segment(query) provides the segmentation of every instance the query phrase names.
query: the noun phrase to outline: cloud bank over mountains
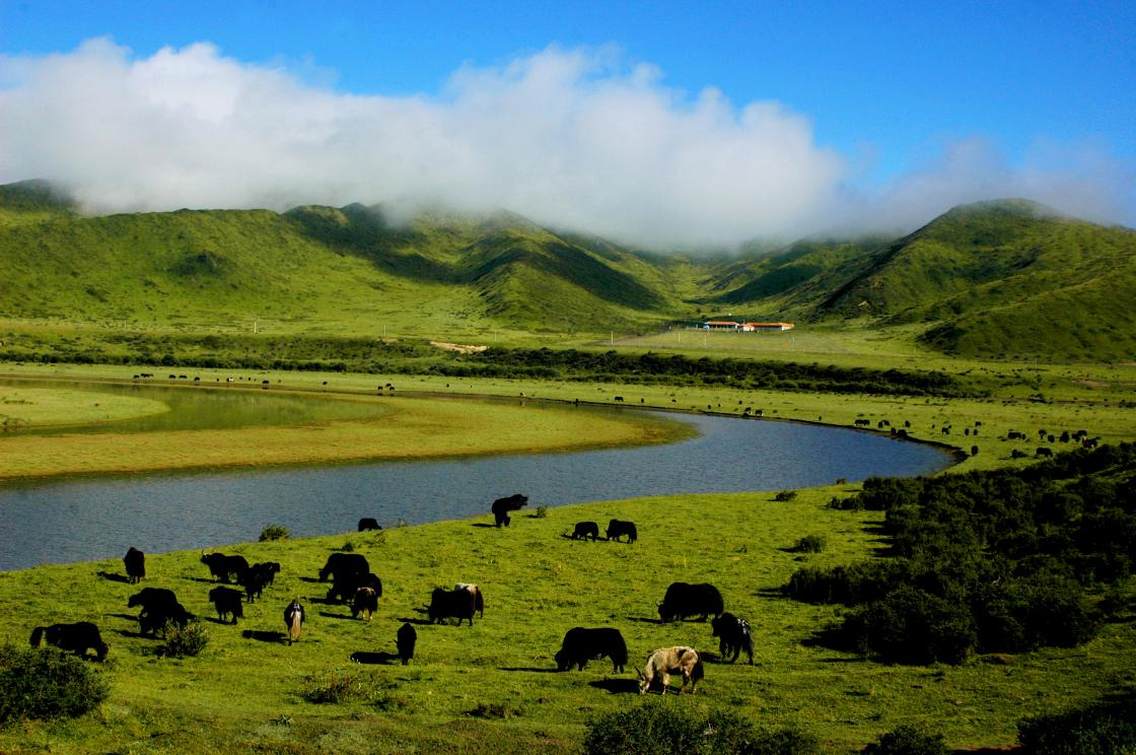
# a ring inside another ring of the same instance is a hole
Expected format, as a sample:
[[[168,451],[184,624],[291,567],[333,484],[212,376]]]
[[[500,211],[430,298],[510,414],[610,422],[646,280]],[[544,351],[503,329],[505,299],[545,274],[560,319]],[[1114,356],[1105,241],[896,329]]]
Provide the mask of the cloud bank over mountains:
[[[285,69],[227,58],[206,42],[141,58],[105,39],[94,39],[67,53],[38,57],[0,57],[0,182],[42,177],[68,185],[87,209],[96,212],[209,208],[285,208],[306,203],[342,205],[354,201],[438,204],[466,212],[508,208],[547,225],[584,231],[655,248],[731,245],[752,238],[793,238],[814,233],[910,229],[959,202],[1021,195],[1094,219],[1129,222],[1136,206],[1134,169],[1099,149],[1048,144],[1013,164],[980,138],[963,139],[947,146],[940,158],[880,187],[863,187],[850,158],[816,142],[809,118],[773,102],[734,103],[711,87],[692,96],[665,86],[661,71],[647,64],[628,65],[616,49],[546,49],[496,67],[462,67],[439,94],[400,97],[351,94],[307,83]]]

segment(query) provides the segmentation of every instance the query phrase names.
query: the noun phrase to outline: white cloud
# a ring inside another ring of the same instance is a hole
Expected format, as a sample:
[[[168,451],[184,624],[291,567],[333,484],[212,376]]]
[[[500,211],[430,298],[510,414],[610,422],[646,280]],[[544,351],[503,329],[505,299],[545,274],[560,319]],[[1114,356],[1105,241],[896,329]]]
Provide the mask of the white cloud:
[[[732,243],[759,236],[793,237],[839,225],[852,228],[919,223],[954,203],[1004,194],[1024,194],[1100,217],[1131,208],[1107,203],[1110,187],[1132,181],[1104,156],[1084,157],[1071,173],[1064,157],[1024,168],[1009,167],[984,146],[962,142],[938,163],[872,195],[847,188],[853,177],[844,156],[816,144],[809,119],[772,101],[736,105],[712,87],[692,97],[664,86],[661,71],[650,65],[625,65],[617,50],[548,49],[495,68],[462,67],[438,96],[393,97],[352,95],[305,82],[282,68],[235,61],[204,42],[138,59],[106,39],[95,39],[68,53],[39,57],[0,57],[0,181],[42,177],[68,184],[91,211],[163,210],[184,207],[287,207],[297,204],[399,201],[443,203],[464,210],[511,209],[546,224],[584,230],[635,243],[666,247]]]

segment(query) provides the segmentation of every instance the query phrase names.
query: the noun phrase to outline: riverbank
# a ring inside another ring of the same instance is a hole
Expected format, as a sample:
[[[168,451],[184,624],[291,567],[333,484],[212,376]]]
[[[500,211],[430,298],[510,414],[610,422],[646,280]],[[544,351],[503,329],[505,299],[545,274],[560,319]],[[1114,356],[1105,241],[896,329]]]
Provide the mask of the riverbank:
[[[951,747],[1000,747],[1013,743],[1019,718],[1089,702],[1134,679],[1129,661],[1136,651],[1136,624],[1110,624],[1088,645],[955,666],[916,667],[881,665],[808,642],[840,609],[782,600],[775,591],[800,565],[831,566],[872,557],[880,513],[828,510],[826,502],[856,486],[803,489],[792,502],[777,502],[772,494],[692,495],[583,504],[550,509],[542,519],[518,511],[509,529],[485,527],[490,517],[290,541],[237,544],[222,550],[284,565],[275,584],[236,627],[205,621],[210,642],[201,656],[180,660],[155,658],[154,641],[140,638],[125,599],[138,588],[99,576],[123,571],[119,559],[0,573],[0,611],[11,618],[0,626],[0,640],[23,645],[34,626],[61,621],[95,620],[112,648],[104,670],[112,679],[111,699],[94,716],[54,723],[29,722],[0,732],[0,750],[52,749],[179,751],[371,752],[376,751],[500,752],[576,752],[588,718],[636,704],[633,669],[614,675],[606,661],[593,661],[583,672],[551,673],[562,634],[572,626],[618,626],[628,643],[633,666],[652,648],[676,643],[716,650],[708,623],[656,624],[655,607],[670,581],[712,582],[721,589],[728,610],[749,618],[754,627],[755,665],[709,663],[698,694],[671,702],[698,711],[727,708],[767,726],[795,725],[820,737],[830,752],[846,752],[903,723],[925,723],[944,733]],[[418,625],[417,655],[408,666],[351,664],[352,653],[393,653],[395,630],[407,619],[419,623],[431,589],[461,581],[479,582],[486,596],[486,613],[471,627]],[[326,587],[313,580],[330,551],[346,548],[365,555],[385,585],[379,612],[371,623],[352,619],[346,606],[321,604]],[[170,587],[191,612],[210,618],[208,571],[194,550],[149,558],[146,586]],[[563,537],[579,519],[604,522],[614,517],[638,523],[638,543],[578,542]],[[281,632],[283,606],[295,595],[309,608],[303,639],[293,646],[247,638],[241,632]],[[368,692],[359,700],[330,705],[308,703],[301,695],[306,687],[351,675]],[[795,554],[791,546],[807,534],[823,536],[828,544],[820,554]],[[83,600],[60,600],[60,584]]]

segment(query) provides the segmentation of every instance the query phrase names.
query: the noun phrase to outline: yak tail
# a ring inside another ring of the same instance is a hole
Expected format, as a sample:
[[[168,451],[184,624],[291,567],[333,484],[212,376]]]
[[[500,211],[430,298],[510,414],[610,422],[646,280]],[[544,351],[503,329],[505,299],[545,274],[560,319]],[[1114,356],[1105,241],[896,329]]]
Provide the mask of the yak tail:
[[[42,637],[47,628],[41,626],[39,627],[35,627],[30,638],[30,646],[37,648],[40,646]]]

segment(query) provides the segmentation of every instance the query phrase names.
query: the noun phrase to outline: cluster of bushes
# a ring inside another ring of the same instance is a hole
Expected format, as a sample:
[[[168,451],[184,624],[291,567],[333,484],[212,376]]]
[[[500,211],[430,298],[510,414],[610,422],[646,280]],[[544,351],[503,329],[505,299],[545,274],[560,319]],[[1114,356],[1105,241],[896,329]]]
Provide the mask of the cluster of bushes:
[[[183,626],[179,626],[171,622],[164,627],[165,641],[157,650],[159,655],[178,658],[198,656],[208,644],[208,635],[204,625],[199,621],[195,619],[188,622]]]
[[[75,655],[50,648],[41,650],[17,647],[7,644],[0,647],[0,725],[23,719],[46,719],[60,717],[76,717],[93,709],[108,696],[109,686],[101,673],[94,670]]]
[[[805,568],[797,571],[783,588],[787,595],[806,602],[839,603],[856,608],[824,636],[835,645],[905,663],[960,662],[973,652],[1022,652],[1045,646],[1073,646],[1092,638],[1100,620],[1088,606],[1089,597],[1133,573],[1136,562],[1136,443],[1070,452],[1027,469],[989,471],[927,479],[868,479],[857,496],[833,503],[838,508],[886,511],[883,528],[890,541],[890,558],[825,569]]]
[[[606,714],[590,721],[583,750],[590,755],[644,755],[667,752],[713,755],[815,755],[821,751],[816,739],[795,729],[761,730],[747,720],[731,712],[717,711],[704,716],[679,706],[663,706],[656,703]]]
[[[1058,714],[1045,715],[1027,719],[1019,723],[1019,740],[1025,755],[1107,755],[1136,752],[1136,695],[1130,694],[1117,699],[1091,705],[1087,707]]]

